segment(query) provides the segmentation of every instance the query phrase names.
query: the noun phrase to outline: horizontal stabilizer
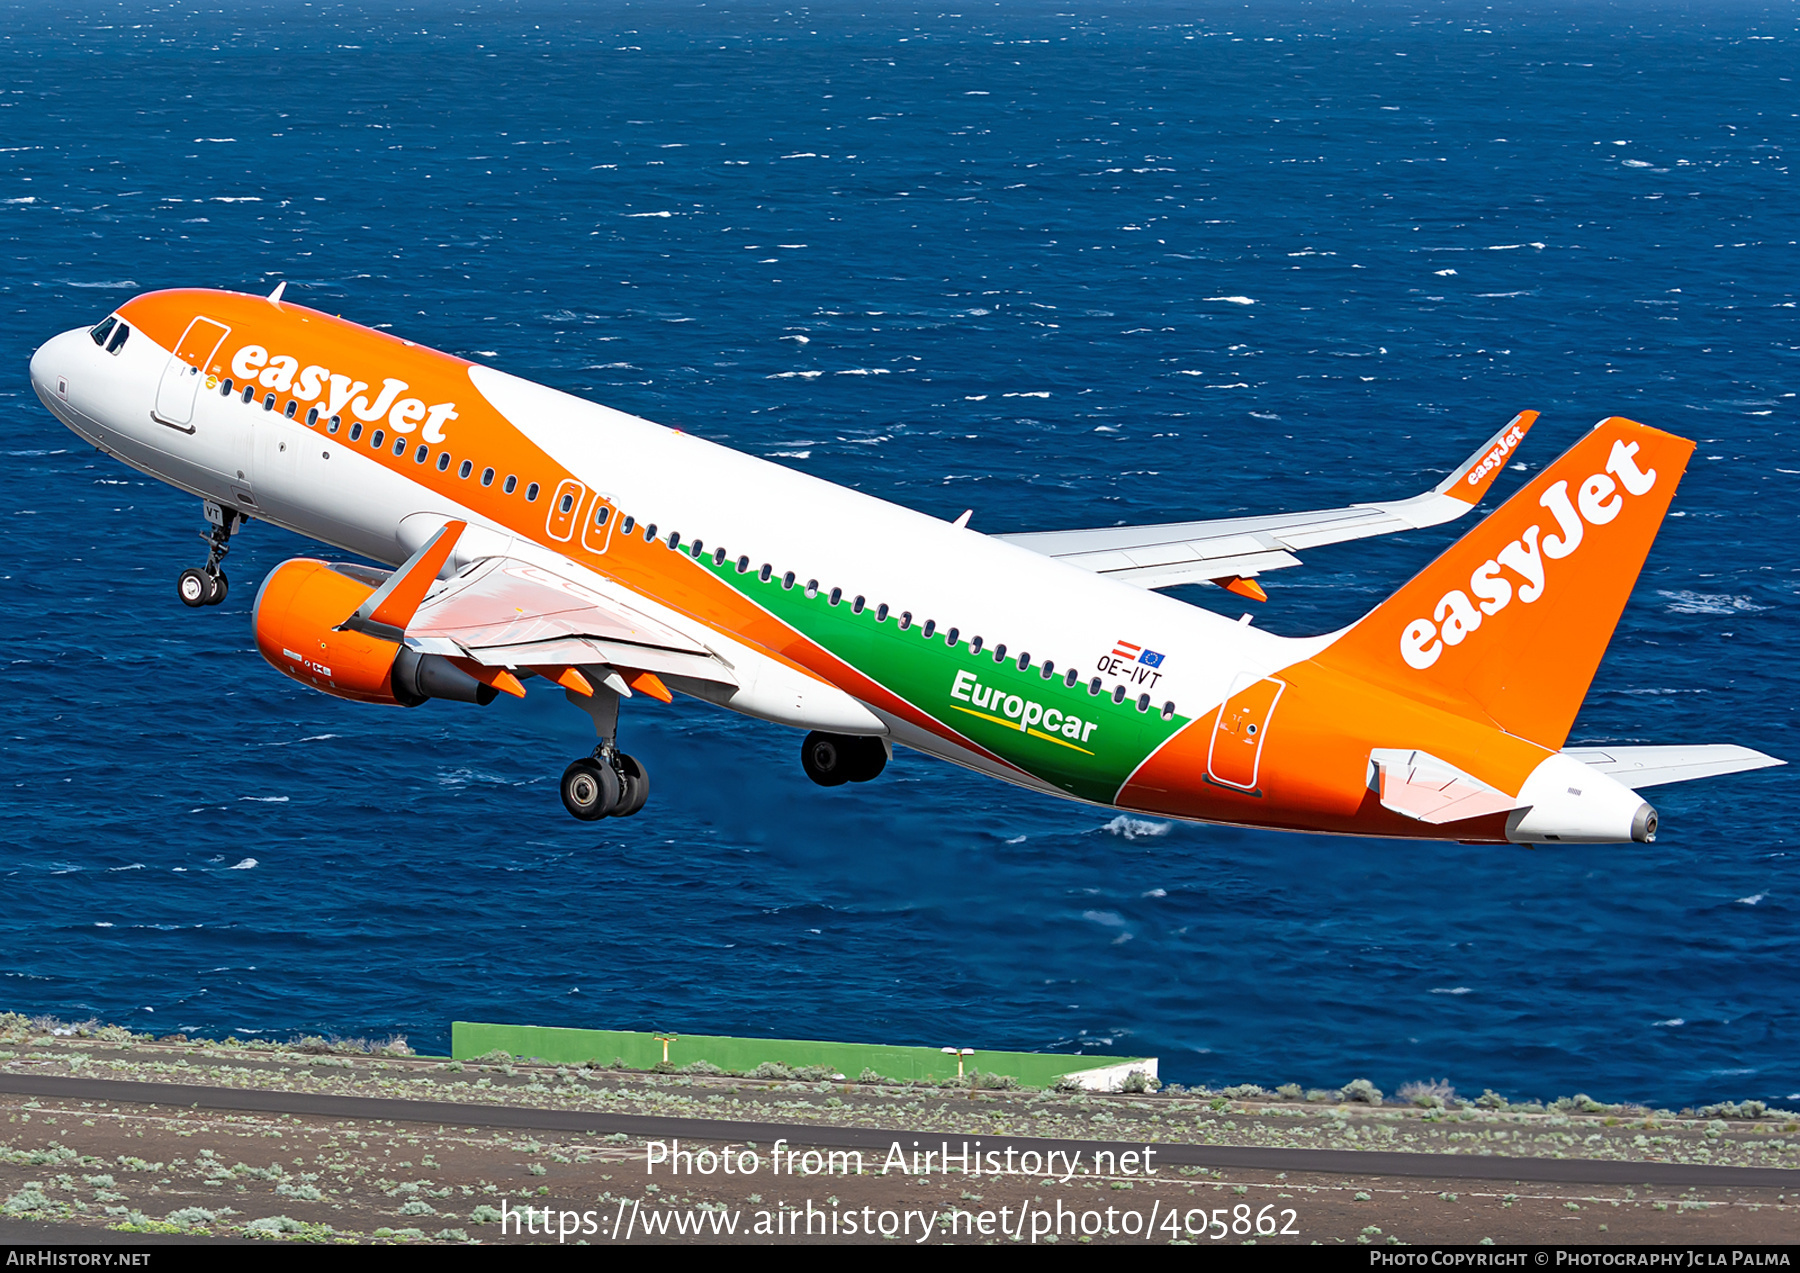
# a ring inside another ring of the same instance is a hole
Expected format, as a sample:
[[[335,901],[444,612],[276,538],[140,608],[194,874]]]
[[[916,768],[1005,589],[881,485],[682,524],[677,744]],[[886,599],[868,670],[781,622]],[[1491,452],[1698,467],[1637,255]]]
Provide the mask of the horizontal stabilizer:
[[[1672,746],[1577,747],[1564,749],[1562,753],[1614,778],[1631,789],[1674,783],[1787,764],[1781,760],[1748,748],[1734,745],[1685,745]]]
[[[1431,825],[1437,825],[1509,811],[1520,806],[1518,799],[1423,751],[1403,749],[1373,749],[1369,755],[1373,771],[1371,784],[1386,809]]]

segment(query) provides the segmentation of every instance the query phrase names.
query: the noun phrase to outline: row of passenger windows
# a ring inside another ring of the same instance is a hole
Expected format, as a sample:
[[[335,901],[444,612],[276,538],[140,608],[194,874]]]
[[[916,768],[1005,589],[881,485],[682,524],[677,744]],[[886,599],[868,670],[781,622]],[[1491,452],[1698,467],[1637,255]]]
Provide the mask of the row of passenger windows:
[[[131,330],[128,325],[121,321],[115,316],[109,316],[90,330],[90,335],[96,345],[105,348],[107,352],[116,355],[124,345],[129,337]]]
[[[385,429],[378,427],[370,431],[368,443],[372,450],[381,450],[389,443]],[[346,436],[350,443],[359,443],[365,435],[365,425],[359,421],[352,421]],[[406,437],[397,435],[393,438],[392,453],[397,457],[406,456],[410,443]],[[431,452],[428,444],[420,443],[413,452],[413,461],[423,466],[430,458]],[[439,451],[435,467],[440,472],[448,471],[454,460],[448,451]],[[256,400],[255,383],[246,383],[239,394],[242,402],[248,404]],[[337,435],[342,427],[342,416],[332,415],[326,423],[326,433]],[[498,476],[495,468],[487,467],[481,472],[481,486],[491,486]],[[519,480],[515,475],[507,475],[502,484],[503,493],[512,494],[518,488]],[[458,469],[458,478],[467,479],[474,473],[474,462],[464,459]],[[296,418],[300,401],[289,398],[282,413],[288,419]],[[314,405],[306,413],[305,422],[308,427],[316,427],[322,413]],[[525,487],[525,498],[533,503],[540,495],[540,484],[532,482]],[[234,382],[227,377],[219,383],[221,396],[230,397],[234,392]],[[278,396],[271,391],[262,398],[263,410],[273,412]]]
[[[1046,659],[1036,665],[1042,679],[1048,680],[1057,675],[1055,661]],[[1008,645],[1001,643],[991,646],[991,655],[996,664],[1009,662]],[[983,637],[977,634],[969,639],[970,655],[979,656],[989,649]],[[940,630],[935,620],[927,618],[919,629],[926,640],[935,639]],[[894,614],[885,602],[872,607],[876,623],[885,623]],[[1020,671],[1030,670],[1034,665],[1030,652],[1023,652],[1011,657]],[[916,624],[912,611],[901,611],[897,617],[898,629],[905,632]],[[1070,667],[1061,674],[1065,687],[1072,688],[1082,679],[1077,668]],[[852,613],[860,615],[870,608],[864,595],[848,599]],[[822,585],[814,578],[804,583],[804,594],[809,600],[820,595]],[[962,641],[959,628],[942,629],[947,644],[954,649]],[[1088,694],[1098,697],[1103,686],[1103,677],[1094,674],[1087,682]],[[696,560],[705,555],[704,542],[696,538],[685,550]],[[827,595],[828,604],[835,606],[845,603],[844,589],[833,587]],[[789,571],[779,577],[780,586],[789,591],[798,584],[796,573]],[[757,577],[766,584],[776,578],[772,565],[763,562]],[[1149,693],[1141,693],[1134,703],[1140,713],[1150,710],[1152,699]],[[724,566],[729,554],[721,546],[710,553],[714,566]],[[1128,691],[1122,683],[1114,687],[1111,697],[1114,703],[1124,703]],[[670,550],[682,550],[681,534],[671,531],[666,542]],[[1163,720],[1172,719],[1177,709],[1172,701],[1166,701],[1159,711]],[[742,554],[734,562],[738,574],[748,573],[751,559]],[[657,540],[658,527],[650,523],[642,529],[646,542]],[[625,535],[633,532],[635,519],[627,515],[619,528]],[[604,508],[597,510],[596,525],[604,525]]]
[[[593,514],[594,526],[605,527],[612,509],[597,498]],[[386,432],[378,427],[370,433],[369,446],[378,451],[386,445]],[[928,619],[919,627],[925,640],[935,639],[939,629],[935,620]],[[1045,660],[1037,666],[1041,677],[1047,681],[1057,674],[1054,660]],[[576,497],[568,492],[558,500],[558,513],[572,513]],[[365,430],[362,422],[352,422],[347,437],[350,443],[360,442]],[[952,627],[943,630],[946,643],[953,649],[961,642],[960,629]],[[865,596],[857,595],[849,601],[852,613],[860,615],[869,607]],[[1001,643],[991,647],[995,663],[1008,662],[1008,645]],[[898,630],[907,631],[915,624],[912,612],[903,610],[898,617]],[[987,647],[983,636],[975,635],[968,644],[972,655],[981,655]],[[1073,688],[1081,678],[1077,669],[1070,667],[1061,675],[1066,687]],[[448,451],[440,451],[436,463],[437,471],[446,472],[454,460]],[[875,622],[885,623],[892,613],[885,602],[874,606]],[[431,449],[421,442],[413,453],[414,463],[426,464]],[[833,587],[828,594],[828,604],[836,606],[845,602],[844,589]],[[405,456],[410,442],[403,436],[394,438],[393,455]],[[1025,671],[1034,665],[1028,651],[1014,657],[1018,670]],[[637,528],[635,517],[627,515],[621,521],[620,532],[629,536]],[[811,600],[821,593],[818,580],[807,580],[803,594]],[[1088,680],[1088,694],[1099,696],[1104,680],[1097,674]],[[775,578],[772,564],[763,563],[757,578],[765,584]],[[686,550],[696,560],[704,554],[704,542],[696,538]],[[458,469],[458,478],[468,479],[475,469],[472,461],[464,459]],[[481,474],[481,486],[491,486],[497,477],[496,470],[488,466]],[[282,413],[290,420],[297,415],[299,400],[289,398]],[[653,522],[642,527],[645,542],[655,542],[659,531]],[[343,423],[340,416],[333,415],[326,424],[327,433],[337,435]],[[791,570],[780,577],[781,587],[791,591],[798,579]],[[666,542],[670,550],[682,549],[681,533],[671,531]],[[715,567],[725,565],[728,554],[722,546],[711,553]],[[246,404],[255,400],[256,385],[246,383],[240,398]],[[509,474],[501,486],[506,495],[517,490],[518,478]],[[526,486],[525,499],[534,503],[541,492],[538,482]],[[1138,712],[1150,710],[1151,695],[1142,693],[1135,702]],[[1115,703],[1123,703],[1128,692],[1123,684],[1115,686],[1111,697]],[[319,407],[309,407],[305,422],[310,428],[318,425]],[[1175,704],[1170,700],[1162,705],[1160,713],[1165,721],[1175,716]],[[261,400],[265,411],[273,411],[278,396],[271,391]],[[749,571],[750,557],[738,556],[735,568],[740,575]],[[220,394],[229,398],[235,390],[232,379],[221,381]]]

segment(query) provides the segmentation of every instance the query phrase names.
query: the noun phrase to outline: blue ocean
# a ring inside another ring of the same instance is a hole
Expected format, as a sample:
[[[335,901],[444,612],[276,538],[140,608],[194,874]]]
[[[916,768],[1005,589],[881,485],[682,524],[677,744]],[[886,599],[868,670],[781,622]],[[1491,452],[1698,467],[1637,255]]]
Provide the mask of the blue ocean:
[[[212,286],[288,296],[936,515],[996,533],[1332,506],[1423,491],[1521,408],[1545,413],[1519,455],[1531,472],[1614,413],[1696,438],[1700,445],[1570,741],[1742,744],[1797,760],[1800,304],[1796,23],[1791,5],[1371,3],[694,3],[13,3],[0,35],[0,597],[6,673],[0,703],[0,1008],[190,1034],[404,1036],[442,1052],[455,1019],[1159,1056],[1164,1078],[1191,1084],[1448,1080],[1461,1090],[1686,1105],[1721,1099],[1800,1100],[1800,877],[1793,768],[1652,790],[1664,827],[1655,845],[1526,849],[1328,839],[1170,823],[1044,799],[906,752],[873,785],[819,790],[801,774],[798,734],[689,701],[628,703],[622,740],[651,770],[652,803],[634,820],[578,824],[558,804],[558,775],[593,743],[587,717],[541,686],[522,701],[380,710],[312,694],[263,664],[250,634],[256,580],[315,545],[258,523],[237,538],[225,606],[185,610],[174,579],[204,557],[199,503],[85,447],[34,400],[25,365],[38,343],[153,287]],[[1282,633],[1326,632],[1359,617],[1473,524],[1317,550],[1267,583],[1255,622]],[[1177,594],[1235,618],[1250,603],[1210,587]]]

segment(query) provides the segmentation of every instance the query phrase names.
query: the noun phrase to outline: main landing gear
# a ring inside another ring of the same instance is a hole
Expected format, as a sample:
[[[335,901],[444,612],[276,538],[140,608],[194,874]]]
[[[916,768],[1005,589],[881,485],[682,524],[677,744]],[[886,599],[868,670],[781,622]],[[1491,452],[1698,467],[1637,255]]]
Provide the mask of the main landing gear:
[[[209,555],[205,567],[185,569],[178,578],[178,594],[185,605],[195,608],[223,603],[228,593],[228,579],[219,566],[229,550],[229,539],[245,519],[238,511],[208,499],[204,506],[207,519],[212,525],[211,531],[200,536],[209,546]]]
[[[803,742],[801,756],[803,768],[810,779],[820,786],[833,787],[849,782],[867,782],[878,776],[884,769],[889,753],[882,738],[869,736],[845,736],[815,731],[808,734]]]
[[[561,781],[561,798],[569,813],[580,820],[593,821],[608,817],[629,817],[639,812],[647,801],[649,789],[648,774],[636,759],[603,744],[591,757],[577,759],[566,768]]]
[[[649,796],[649,782],[646,770],[635,758],[616,749],[619,692],[606,682],[617,681],[616,677],[599,678],[590,671],[588,679],[593,682],[591,695],[582,695],[572,688],[564,691],[571,702],[591,714],[600,742],[591,755],[573,761],[563,773],[560,789],[562,801],[569,814],[582,821],[595,821],[608,817],[629,817],[641,811]]]

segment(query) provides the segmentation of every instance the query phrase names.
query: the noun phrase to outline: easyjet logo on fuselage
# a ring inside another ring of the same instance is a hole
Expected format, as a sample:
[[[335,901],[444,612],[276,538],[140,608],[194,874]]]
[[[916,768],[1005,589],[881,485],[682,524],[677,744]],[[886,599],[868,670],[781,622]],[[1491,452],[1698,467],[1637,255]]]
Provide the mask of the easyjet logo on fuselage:
[[[243,381],[291,396],[305,403],[318,403],[323,417],[339,416],[347,409],[359,420],[370,423],[385,418],[388,427],[397,434],[409,434],[423,426],[422,440],[435,444],[444,442],[444,424],[458,418],[453,401],[428,406],[420,397],[401,397],[410,386],[402,379],[385,378],[379,391],[371,397],[368,383],[317,364],[302,365],[300,360],[284,353],[271,356],[265,347],[249,343],[238,350],[231,360],[231,372]]]
[[[1479,629],[1485,616],[1495,615],[1513,601],[1516,588],[1504,572],[1509,570],[1521,580],[1515,594],[1520,602],[1530,604],[1541,598],[1547,585],[1547,561],[1567,558],[1582,546],[1586,525],[1603,526],[1616,519],[1625,506],[1625,496],[1639,497],[1650,491],[1657,481],[1656,469],[1641,470],[1636,461],[1639,444],[1614,441],[1604,472],[1586,477],[1571,500],[1568,480],[1559,480],[1544,491],[1538,502],[1556,517],[1557,532],[1541,536],[1541,526],[1534,525],[1471,573],[1468,590],[1451,589],[1438,600],[1431,617],[1412,620],[1400,635],[1400,651],[1407,665],[1420,671],[1434,666],[1448,646],[1458,646]]]
[[[1472,467],[1465,479],[1470,486],[1477,486],[1488,473],[1502,467],[1507,457],[1522,439],[1524,430],[1522,426],[1516,424],[1505,433],[1479,463]]]

